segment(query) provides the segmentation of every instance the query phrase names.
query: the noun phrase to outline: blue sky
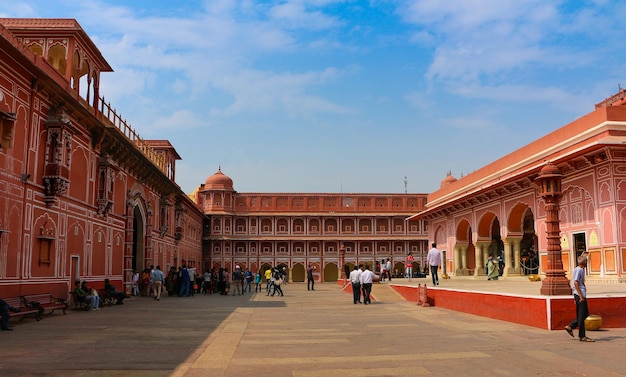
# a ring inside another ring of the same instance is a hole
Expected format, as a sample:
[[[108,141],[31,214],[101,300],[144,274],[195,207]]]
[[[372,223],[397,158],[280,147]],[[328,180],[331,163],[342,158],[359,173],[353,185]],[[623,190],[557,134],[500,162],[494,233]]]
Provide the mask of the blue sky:
[[[0,0],[0,17],[75,18],[95,42],[115,72],[102,74],[101,93],[145,139],[169,139],[183,159],[177,163],[176,181],[189,193],[219,168],[233,179],[237,192],[352,192],[403,193],[406,188],[409,193],[427,193],[436,190],[449,170],[458,179],[593,110],[593,105],[618,91],[618,85],[626,86],[625,2],[602,0],[589,1],[511,0],[309,0],[103,1]]]

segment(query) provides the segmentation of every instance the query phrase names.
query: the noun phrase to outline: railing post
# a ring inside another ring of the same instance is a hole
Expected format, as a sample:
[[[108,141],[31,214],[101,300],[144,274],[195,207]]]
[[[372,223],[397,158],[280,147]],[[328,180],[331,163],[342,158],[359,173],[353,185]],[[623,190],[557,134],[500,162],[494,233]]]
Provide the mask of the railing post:
[[[428,307],[431,305],[428,303],[427,288],[426,283],[422,288],[421,284],[418,284],[418,292],[417,305],[420,306],[424,307]]]

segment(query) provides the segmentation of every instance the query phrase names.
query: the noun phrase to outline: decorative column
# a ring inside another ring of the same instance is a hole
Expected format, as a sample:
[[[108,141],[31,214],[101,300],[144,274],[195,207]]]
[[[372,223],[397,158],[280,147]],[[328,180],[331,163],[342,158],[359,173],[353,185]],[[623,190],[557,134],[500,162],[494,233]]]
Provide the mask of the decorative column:
[[[475,245],[475,254],[476,264],[474,272],[474,277],[485,275],[485,263],[483,258],[483,254],[484,244],[482,243],[478,243],[478,241]]]
[[[562,196],[561,187],[562,175],[559,169],[553,163],[547,163],[541,170],[539,175],[535,180],[539,187],[539,196],[543,198],[545,203],[547,234],[547,260],[546,277],[542,282],[540,293],[544,295],[571,295],[571,290],[568,279],[566,278],[562,260],[560,241],[559,203]]]
[[[520,263],[521,257],[521,239],[517,238],[512,239],[513,249],[513,256],[514,274],[519,275],[521,274],[521,267]]]
[[[153,213],[152,208],[149,202],[146,202],[146,220],[145,227],[146,229],[144,238],[145,242],[144,247],[144,268],[153,265],[158,265],[158,256],[156,257],[157,263],[154,263],[153,258],[152,234],[153,224]],[[130,278],[127,282],[132,285],[132,269],[130,272]]]
[[[347,278],[345,270],[345,245],[342,243],[341,243],[339,248],[341,259],[340,271],[340,275],[341,279],[345,281]]]
[[[455,266],[455,275],[460,276],[468,276],[467,259],[467,252],[468,246],[462,245],[458,245],[454,247],[454,254],[455,258],[454,262]]]
[[[126,219],[125,230],[124,253],[124,264],[123,268],[124,276],[124,288],[126,292],[130,292],[132,284],[132,273],[133,251],[133,239],[134,229],[133,225],[134,221],[134,207],[133,202],[129,199],[127,199],[126,204]]]
[[[461,259],[461,252],[462,254],[461,246],[457,245],[456,244],[453,248],[454,256],[454,271],[455,275],[459,276],[462,275],[463,263]]]

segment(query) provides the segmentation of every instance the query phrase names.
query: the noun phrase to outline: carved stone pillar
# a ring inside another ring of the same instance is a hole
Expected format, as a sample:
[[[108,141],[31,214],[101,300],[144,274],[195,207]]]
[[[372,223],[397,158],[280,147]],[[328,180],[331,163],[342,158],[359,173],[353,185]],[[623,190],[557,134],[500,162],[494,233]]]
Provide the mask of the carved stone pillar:
[[[560,234],[559,205],[562,194],[561,187],[562,175],[557,167],[553,164],[547,163],[541,170],[536,182],[539,186],[539,195],[544,199],[545,205],[547,233],[547,259],[546,278],[542,281],[541,294],[546,295],[571,295],[571,290],[568,279],[566,278],[562,260],[560,240]]]
[[[153,228],[153,214],[152,207],[148,201],[146,211],[146,224],[145,243],[144,262],[145,260],[144,266],[149,266],[154,264],[153,261],[152,232]]]
[[[463,265],[461,258],[462,251],[460,246],[459,245],[455,245],[453,249],[454,253],[454,269],[455,275],[459,276],[462,275]]]
[[[467,246],[465,245],[460,247],[461,255],[461,267],[462,265],[461,273],[463,276],[467,276],[469,274],[467,271]]]
[[[484,254],[488,247],[488,243],[480,242],[475,243],[475,249],[476,267],[474,273],[475,278],[486,274],[484,266],[485,262]]]
[[[513,273],[517,275],[521,275],[521,267],[520,263],[521,253],[521,238],[516,238],[514,239],[513,240],[513,261],[514,269]]]
[[[467,251],[468,247],[465,245],[457,245],[454,250],[455,252],[455,275],[460,276],[468,276],[467,259]]]
[[[124,262],[123,266],[124,270],[124,284],[126,292],[130,291],[132,283],[132,272],[133,250],[133,241],[134,207],[129,199],[126,204],[126,221],[125,230],[124,253]]]

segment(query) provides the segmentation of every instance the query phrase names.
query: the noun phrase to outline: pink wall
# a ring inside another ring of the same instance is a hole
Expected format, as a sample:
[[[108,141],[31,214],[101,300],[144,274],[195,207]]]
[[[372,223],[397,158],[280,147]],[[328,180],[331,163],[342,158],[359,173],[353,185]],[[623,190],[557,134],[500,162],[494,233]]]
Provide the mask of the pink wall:
[[[534,327],[557,330],[561,329],[575,317],[575,306],[573,298],[565,296],[518,296],[481,292],[458,291],[454,290],[436,288],[427,290],[428,303],[433,306]],[[604,298],[589,298],[590,314],[600,314],[603,319],[602,328],[626,328],[626,318],[623,314],[626,310],[626,297],[606,297]],[[417,296],[418,288],[414,286],[408,286],[390,285],[393,289],[408,301],[417,303]]]

